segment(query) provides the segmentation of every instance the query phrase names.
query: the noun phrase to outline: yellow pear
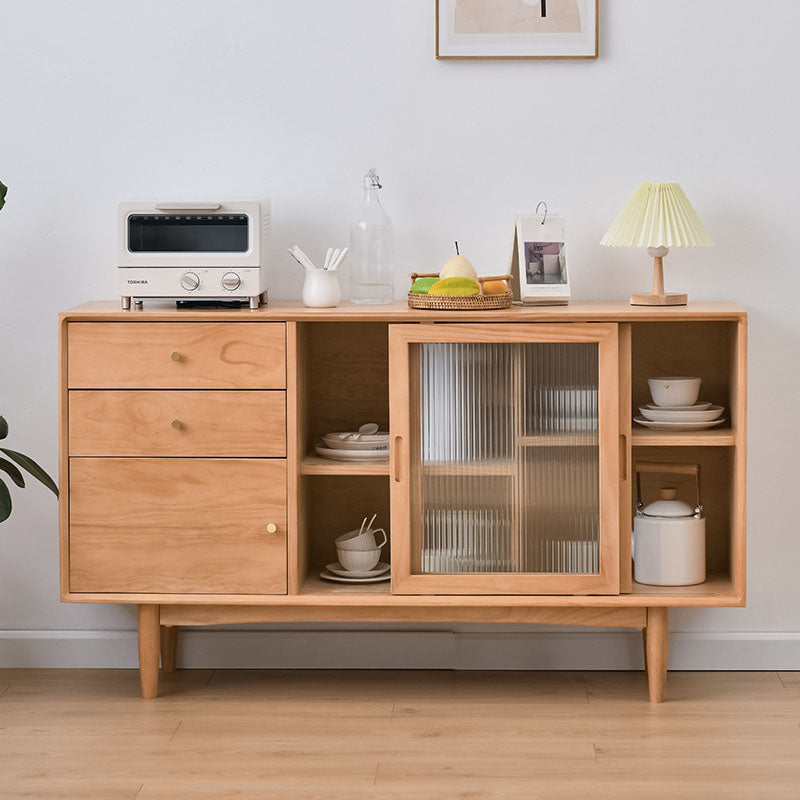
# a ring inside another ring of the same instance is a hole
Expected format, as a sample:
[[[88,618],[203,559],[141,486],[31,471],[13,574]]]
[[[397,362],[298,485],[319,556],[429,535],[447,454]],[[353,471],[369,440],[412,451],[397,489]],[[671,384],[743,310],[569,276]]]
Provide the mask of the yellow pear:
[[[443,279],[455,277],[468,278],[477,282],[478,275],[474,266],[465,256],[458,255],[449,259],[441,269],[439,277]]]

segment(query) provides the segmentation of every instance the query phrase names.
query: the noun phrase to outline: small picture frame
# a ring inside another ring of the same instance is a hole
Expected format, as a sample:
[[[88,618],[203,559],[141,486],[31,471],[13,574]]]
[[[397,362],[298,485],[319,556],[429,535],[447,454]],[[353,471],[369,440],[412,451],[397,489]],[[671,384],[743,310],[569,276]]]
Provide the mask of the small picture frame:
[[[515,298],[524,304],[539,305],[567,304],[571,297],[566,242],[565,222],[562,216],[546,213],[516,217],[510,270],[510,274],[514,277],[513,288]]]

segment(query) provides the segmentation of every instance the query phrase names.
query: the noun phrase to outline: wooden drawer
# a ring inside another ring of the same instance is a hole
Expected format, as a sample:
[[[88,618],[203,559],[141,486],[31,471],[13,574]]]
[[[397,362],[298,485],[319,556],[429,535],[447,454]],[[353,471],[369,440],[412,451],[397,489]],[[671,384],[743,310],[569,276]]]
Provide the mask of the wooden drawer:
[[[70,459],[69,579],[71,592],[259,594],[282,594],[286,592],[286,465],[284,460],[221,459],[75,458]],[[274,534],[267,530],[270,522],[277,526]]]
[[[286,396],[284,391],[134,391],[74,390],[69,393],[69,452],[71,456],[217,456],[286,457]]]
[[[115,323],[79,323],[68,325],[68,387],[76,388],[266,389],[286,389],[286,360],[285,323]]]

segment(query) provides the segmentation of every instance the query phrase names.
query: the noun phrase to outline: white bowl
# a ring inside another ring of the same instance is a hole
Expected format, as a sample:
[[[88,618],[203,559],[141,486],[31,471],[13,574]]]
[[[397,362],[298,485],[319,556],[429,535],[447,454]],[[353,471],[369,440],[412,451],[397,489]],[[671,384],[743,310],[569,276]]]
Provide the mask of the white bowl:
[[[697,402],[702,382],[702,378],[690,377],[658,377],[648,379],[648,383],[653,400],[656,405],[677,407],[684,406],[692,406]]]
[[[371,570],[377,565],[380,560],[381,548],[366,550],[348,550],[337,548],[338,561],[345,570],[352,571],[363,572]]]

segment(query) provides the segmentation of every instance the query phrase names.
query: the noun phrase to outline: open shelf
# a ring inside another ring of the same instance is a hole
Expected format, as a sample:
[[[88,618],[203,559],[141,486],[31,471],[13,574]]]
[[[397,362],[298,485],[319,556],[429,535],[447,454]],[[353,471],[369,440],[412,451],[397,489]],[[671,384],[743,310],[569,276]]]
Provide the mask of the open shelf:
[[[300,469],[300,474],[312,476],[335,475],[373,476],[389,475],[389,461],[368,463],[337,461],[308,454],[301,464]]]
[[[736,433],[730,428],[720,428],[701,431],[683,431],[679,432],[666,430],[657,430],[641,427],[633,423],[632,434],[632,446],[734,446],[736,442]]]
[[[710,573],[706,583],[692,586],[656,586],[633,583],[631,594],[615,595],[480,595],[480,605],[507,606],[562,606],[568,598],[568,604],[573,606],[662,605],[708,607],[741,605],[741,599],[735,592],[732,581],[727,572]],[[432,595],[428,596],[410,595],[392,595],[390,581],[370,584],[339,584],[322,580],[319,576],[321,567],[312,570],[301,588],[300,596],[330,598],[336,595],[340,598],[355,597],[366,603],[375,598],[379,605],[400,607],[420,605],[457,607],[475,605],[475,596]]]
[[[690,586],[660,586],[646,585],[633,582],[631,596],[640,600],[646,597],[658,598],[662,600],[668,598],[684,599],[691,602],[706,600],[710,606],[716,601],[724,599],[730,600],[736,597],[732,581],[729,575],[725,572],[709,573],[708,579],[704,583]],[[697,605],[702,605],[699,601]]]
[[[318,575],[324,567],[313,568],[301,589],[300,595],[391,595],[391,581],[360,584],[345,584],[322,580]]]

